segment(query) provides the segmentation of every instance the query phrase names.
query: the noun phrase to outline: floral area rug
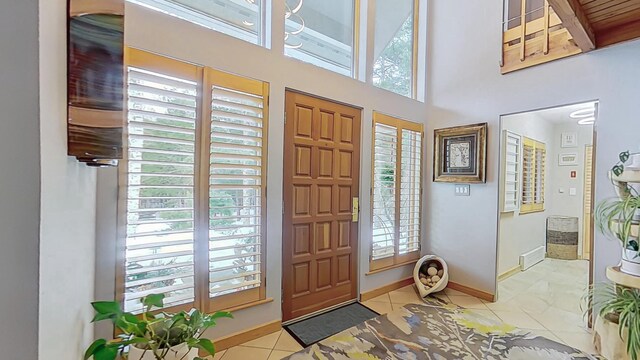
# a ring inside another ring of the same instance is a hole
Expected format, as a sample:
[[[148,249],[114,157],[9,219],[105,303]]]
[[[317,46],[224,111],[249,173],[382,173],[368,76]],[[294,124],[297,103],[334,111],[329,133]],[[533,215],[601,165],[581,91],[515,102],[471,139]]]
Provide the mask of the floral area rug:
[[[420,359],[435,360],[560,360],[599,359],[595,356],[586,354],[578,350],[540,336],[534,335],[509,325],[497,322],[460,307],[434,299],[428,301],[423,305],[409,304],[400,309],[365,322],[326,339],[290,356],[290,360],[312,359],[327,360],[359,359],[366,360],[416,360]]]

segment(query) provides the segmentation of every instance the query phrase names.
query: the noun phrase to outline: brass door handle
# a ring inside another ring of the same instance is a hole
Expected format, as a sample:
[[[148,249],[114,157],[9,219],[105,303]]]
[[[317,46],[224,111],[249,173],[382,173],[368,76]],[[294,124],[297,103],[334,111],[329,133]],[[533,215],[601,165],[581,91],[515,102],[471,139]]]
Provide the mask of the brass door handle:
[[[359,220],[359,199],[358,197],[354,197],[352,201],[352,222],[357,223]]]

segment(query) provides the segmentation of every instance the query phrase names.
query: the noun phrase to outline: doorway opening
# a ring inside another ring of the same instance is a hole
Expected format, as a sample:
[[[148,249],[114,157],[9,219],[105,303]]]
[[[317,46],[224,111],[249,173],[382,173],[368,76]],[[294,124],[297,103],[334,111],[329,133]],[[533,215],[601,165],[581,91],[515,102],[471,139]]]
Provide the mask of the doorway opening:
[[[588,339],[587,325],[581,307],[582,296],[592,280],[593,212],[595,141],[598,101],[591,101],[582,103],[502,116],[499,193],[498,256],[497,276],[498,280],[498,301],[493,305],[497,315],[516,326],[541,331],[565,343],[575,342],[577,337]]]

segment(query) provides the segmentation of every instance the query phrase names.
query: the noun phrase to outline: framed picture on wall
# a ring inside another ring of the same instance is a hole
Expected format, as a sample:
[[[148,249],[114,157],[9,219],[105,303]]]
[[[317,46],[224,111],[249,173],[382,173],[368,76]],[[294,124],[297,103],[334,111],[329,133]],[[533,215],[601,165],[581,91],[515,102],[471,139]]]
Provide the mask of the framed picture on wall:
[[[571,132],[573,133],[562,133],[561,136],[562,136],[561,141],[561,147],[564,148],[574,148],[578,146],[578,140],[577,133]]]
[[[480,123],[471,125],[439,129],[436,129],[434,135],[434,182],[475,183],[486,183],[486,177],[487,129],[487,123]]]
[[[577,166],[578,164],[578,154],[576,153],[565,153],[559,155],[559,160],[558,165],[561,166]]]

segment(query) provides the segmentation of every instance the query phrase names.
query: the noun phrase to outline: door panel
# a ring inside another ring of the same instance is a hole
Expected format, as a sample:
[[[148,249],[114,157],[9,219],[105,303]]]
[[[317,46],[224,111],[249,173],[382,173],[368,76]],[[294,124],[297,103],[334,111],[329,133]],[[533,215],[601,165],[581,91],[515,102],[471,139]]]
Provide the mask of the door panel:
[[[283,251],[283,321],[291,320],[357,298],[357,262],[358,230],[357,223],[353,221],[352,206],[353,198],[359,196],[361,110],[298,93],[288,91],[286,95],[286,107],[287,119],[285,127]]]

